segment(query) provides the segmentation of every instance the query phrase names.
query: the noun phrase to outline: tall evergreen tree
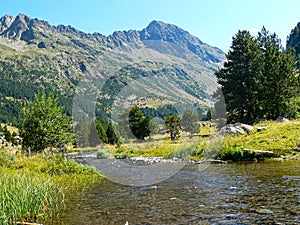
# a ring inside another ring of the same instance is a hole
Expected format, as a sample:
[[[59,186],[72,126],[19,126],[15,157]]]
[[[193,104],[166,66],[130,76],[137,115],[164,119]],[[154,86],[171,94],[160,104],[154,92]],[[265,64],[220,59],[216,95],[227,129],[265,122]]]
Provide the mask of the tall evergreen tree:
[[[93,122],[94,123],[90,124],[89,141],[89,146],[92,147],[96,147],[96,146],[101,144],[101,141],[98,133],[97,130],[95,123]]]
[[[104,121],[99,118],[97,118],[96,121],[96,129],[98,134],[101,141],[101,142],[106,143],[108,143],[108,140],[106,132],[107,130],[107,126]]]
[[[145,117],[138,106],[135,106],[130,110],[129,115],[129,122],[131,131],[135,137],[141,140],[144,140],[144,138],[149,136],[150,134],[150,129],[149,124],[151,119],[150,116]]]
[[[112,145],[118,144],[119,142],[118,138],[111,123],[109,123],[107,127],[106,136],[107,134],[108,143]]]
[[[275,33],[271,34],[263,27],[258,36],[258,42],[262,52],[260,61],[262,65],[261,69],[260,86],[259,93],[263,93],[259,97],[262,110],[260,117],[267,119],[276,119],[278,116],[295,117],[297,112],[297,107],[293,104],[293,100],[299,93],[299,80],[294,67],[296,60],[295,55],[288,51],[283,51],[280,41]]]
[[[295,52],[297,59],[297,68],[300,69],[300,21],[296,26],[291,32],[287,39],[286,48],[288,50]]]
[[[224,67],[216,72],[217,79],[225,98],[226,108],[228,114],[227,115],[229,122],[255,122],[255,111],[256,99],[253,93],[256,89],[258,76],[259,76],[259,59],[260,51],[259,46],[254,38],[250,34],[248,31],[238,31],[232,42],[231,49],[226,56],[227,60],[224,64]]]
[[[295,117],[297,112],[297,107],[295,101],[299,94],[299,77],[294,67],[296,61],[294,55],[288,51],[283,51],[279,40],[276,34],[271,34],[263,27],[257,38],[252,37],[248,31],[239,31],[233,39],[231,49],[226,56],[227,60],[224,64],[224,68],[217,71],[216,75],[225,99],[228,122],[235,122],[254,123],[264,119],[273,119],[279,116]]]
[[[86,123],[82,121],[80,121],[75,125],[74,132],[75,130],[76,145],[77,147],[81,147],[81,148],[90,146],[89,145],[89,136],[90,132],[89,125]]]

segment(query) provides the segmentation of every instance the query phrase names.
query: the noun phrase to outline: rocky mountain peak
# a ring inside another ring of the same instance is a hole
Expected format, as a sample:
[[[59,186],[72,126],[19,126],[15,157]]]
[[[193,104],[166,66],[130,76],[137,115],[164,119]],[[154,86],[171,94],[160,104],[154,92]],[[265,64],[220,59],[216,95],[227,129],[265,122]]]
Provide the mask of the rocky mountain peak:
[[[0,18],[0,33],[1,33],[7,29],[7,28],[11,26],[15,19],[13,16],[9,15],[6,15]]]
[[[10,39],[17,40],[21,39],[21,37],[24,32],[29,30],[30,22],[31,21],[30,17],[27,16],[23,14],[19,14],[14,20],[12,16],[1,17],[3,18],[3,21],[7,21],[8,22],[7,25],[10,24],[10,26],[7,26],[7,29],[3,30],[2,35]],[[1,27],[4,28],[4,26]]]
[[[163,22],[154,20],[144,29],[140,33],[141,40],[146,41],[153,41],[155,40],[164,41],[175,44],[195,54],[203,60],[206,61],[210,61],[218,63],[221,61],[219,56],[223,55],[223,53],[220,49],[214,48],[204,43],[199,39],[188,32],[182,29],[177,26],[172,24],[168,24]],[[216,54],[219,57],[215,57]]]

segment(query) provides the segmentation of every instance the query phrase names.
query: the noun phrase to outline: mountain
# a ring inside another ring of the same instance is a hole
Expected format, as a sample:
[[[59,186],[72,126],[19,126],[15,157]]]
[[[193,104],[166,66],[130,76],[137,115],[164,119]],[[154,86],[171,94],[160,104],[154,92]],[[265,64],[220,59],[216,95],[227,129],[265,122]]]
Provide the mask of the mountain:
[[[74,93],[93,88],[86,87],[79,90],[85,78],[92,81],[91,86],[95,85],[95,81],[99,86],[99,79],[104,81],[100,84],[105,86],[96,94],[97,102],[97,116],[112,112],[111,105],[117,105],[125,102],[129,104],[136,102],[146,107],[157,107],[166,103],[171,104],[177,102],[191,102],[195,105],[203,107],[211,102],[211,94],[216,88],[216,79],[213,72],[221,65],[225,58],[224,53],[218,48],[209,46],[179,27],[158,21],[153,21],[143,30],[116,31],[112,35],[106,36],[99,33],[85,33],[70,26],[61,25],[53,26],[46,21],[31,18],[23,14],[14,17],[7,14],[0,19],[0,74],[1,78],[0,89],[0,121],[16,123],[19,111],[25,102],[32,99],[34,94],[42,88],[47,92],[54,91],[62,95],[62,102],[66,107],[66,111],[71,114]]]
[[[292,29],[290,34],[287,39],[286,49],[290,49],[294,50],[299,60],[300,50],[300,22],[294,27],[296,28]],[[300,63],[298,63],[298,67],[300,67]]]

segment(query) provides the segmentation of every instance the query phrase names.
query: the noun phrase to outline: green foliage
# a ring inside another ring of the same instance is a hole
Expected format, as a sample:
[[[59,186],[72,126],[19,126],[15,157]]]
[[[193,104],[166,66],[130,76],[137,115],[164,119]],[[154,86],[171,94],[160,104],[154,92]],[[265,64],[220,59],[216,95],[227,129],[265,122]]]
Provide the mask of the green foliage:
[[[79,164],[76,162],[72,160],[68,160],[61,154],[56,154],[58,155],[48,157],[44,162],[44,164],[40,164],[40,166],[38,166],[39,170],[39,172],[44,173],[51,175],[61,175],[68,174],[66,175],[75,174],[88,175],[97,174],[96,169],[87,165]]]
[[[298,96],[300,87],[299,78],[297,72],[294,68],[295,62],[295,56],[288,51],[282,51],[280,41],[275,34],[270,34],[264,27],[256,38],[252,37],[248,31],[239,31],[233,39],[231,49],[226,56],[227,60],[224,64],[225,67],[215,72],[225,98],[227,114],[229,122],[233,122],[254,123],[266,119],[274,119],[281,115],[290,118],[295,118],[298,109],[292,100]]]
[[[82,121],[79,121],[79,122],[75,124],[75,126],[74,130],[75,134],[76,146],[81,148],[88,147],[89,145],[89,137],[90,133],[89,126],[88,124]]]
[[[298,23],[294,29],[293,28],[290,34],[287,39],[286,48],[295,52],[297,57],[297,66],[300,70],[300,23]]]
[[[112,143],[108,141],[112,139],[109,139],[108,135],[113,135],[110,133],[108,134],[107,132],[109,125],[106,125],[104,121],[99,118],[97,118],[95,122],[96,123],[89,124],[85,122],[81,121],[77,122],[75,126],[76,145],[81,148],[90,147],[95,147],[100,144],[103,143],[108,143],[112,144]]]
[[[91,125],[90,123],[89,138],[89,146],[92,147],[97,147],[95,146],[100,145],[101,141],[99,137],[99,135],[97,131],[97,128],[96,128],[94,123],[92,123]]]
[[[39,223],[48,222],[52,219],[56,219],[63,209],[65,195],[72,191],[73,195],[75,190],[80,190],[89,183],[99,180],[102,176],[97,172],[95,168],[85,165],[79,164],[71,160],[67,160],[62,154],[52,155],[46,157],[41,154],[36,154],[30,157],[27,157],[21,154],[17,155],[13,155],[9,152],[1,151],[0,159],[1,163],[0,167],[0,224],[15,224],[23,222]]]
[[[4,225],[16,224],[22,222],[30,222],[41,223],[48,219],[57,217],[62,208],[64,200],[64,195],[58,187],[49,180],[42,179],[41,177],[37,177],[31,176],[25,173],[4,173],[1,170],[0,175],[1,184],[0,185],[0,223]]]
[[[210,107],[207,111],[205,118],[206,121],[208,121],[212,119],[212,110]]]
[[[189,159],[193,156],[195,155],[195,151],[196,147],[195,145],[196,143],[187,144],[189,143],[186,144],[181,146],[179,146],[175,149],[177,150],[175,150],[168,155],[168,158],[172,158]]]
[[[118,138],[113,127],[111,123],[109,123],[107,127],[106,134],[108,143],[112,145],[116,145],[115,144],[119,145],[120,143]]]
[[[105,149],[99,149],[97,152],[97,158],[100,159],[107,159],[111,157],[110,151],[109,151]]]
[[[121,146],[121,148],[120,146],[114,155],[115,158],[118,159],[124,159],[134,156],[133,151],[134,150],[128,149],[126,148]]]
[[[179,116],[177,115],[173,115],[171,116],[166,116],[164,119],[166,125],[167,131],[170,135],[172,141],[176,140],[180,135],[181,127],[181,120]]]
[[[138,106],[132,107],[129,113],[129,120],[130,128],[132,132],[135,137],[141,140],[144,140],[144,138],[149,136],[150,134],[150,130],[149,125],[151,118],[150,120],[150,116],[145,117]]]
[[[226,136],[222,144],[222,148],[221,149],[225,150],[234,147],[245,148],[255,150],[260,150],[273,151],[276,158],[282,155],[292,154],[296,148],[298,143],[300,143],[300,139],[299,135],[300,129],[300,121],[298,120],[282,123],[272,122],[270,121],[258,124],[254,126],[255,130],[254,130],[248,135],[230,136],[232,135]],[[263,126],[267,127],[267,130],[258,131],[256,127]]]
[[[99,118],[97,118],[96,121],[96,129],[99,137],[101,141],[101,142],[106,143],[108,143],[107,130],[107,126],[104,121]]]
[[[31,152],[40,152],[49,147],[52,148],[59,148],[66,144],[71,143],[73,139],[71,123],[71,118],[64,114],[64,108],[58,105],[59,98],[54,98],[53,94],[51,94],[47,97],[45,92],[41,92],[43,93],[36,94],[34,98],[34,102],[29,102],[22,110],[21,126],[20,131],[20,135],[23,139],[22,146],[24,150],[29,150],[29,148]]]
[[[8,167],[12,165],[14,161],[14,158],[11,153],[5,150],[1,150],[0,148],[0,166],[3,166]]]
[[[190,133],[190,137],[192,137],[192,134],[195,133],[199,133],[200,131],[200,125],[196,122],[199,122],[199,118],[198,113],[194,112],[191,110],[186,110],[183,115],[181,120],[182,122],[183,130]]]
[[[240,161],[244,158],[244,153],[242,149],[238,147],[231,147],[225,150],[220,152],[217,157],[218,158],[222,160]]]

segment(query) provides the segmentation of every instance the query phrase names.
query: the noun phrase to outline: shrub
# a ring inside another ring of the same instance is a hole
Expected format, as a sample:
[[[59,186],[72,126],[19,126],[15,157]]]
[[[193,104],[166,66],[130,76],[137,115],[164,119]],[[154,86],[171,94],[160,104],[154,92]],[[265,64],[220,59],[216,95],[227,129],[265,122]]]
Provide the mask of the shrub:
[[[119,147],[117,151],[114,155],[115,158],[119,159],[123,159],[131,157],[134,155],[133,152],[133,150],[125,148],[126,147],[120,146],[122,147]]]
[[[111,157],[111,155],[109,151],[105,149],[99,149],[97,152],[97,158],[100,159],[107,159]]]
[[[224,150],[221,150],[218,155],[217,158],[222,159],[220,160],[224,160],[241,161],[243,158],[244,160],[244,154],[243,150],[239,147],[231,147]]]
[[[9,167],[11,164],[12,166],[12,164],[14,160],[14,156],[11,155],[8,151],[4,150],[0,150],[0,166],[2,166]]]
[[[188,159],[195,154],[195,146],[193,145],[186,145],[178,147],[175,151],[171,152],[168,156],[168,158],[173,158]]]

